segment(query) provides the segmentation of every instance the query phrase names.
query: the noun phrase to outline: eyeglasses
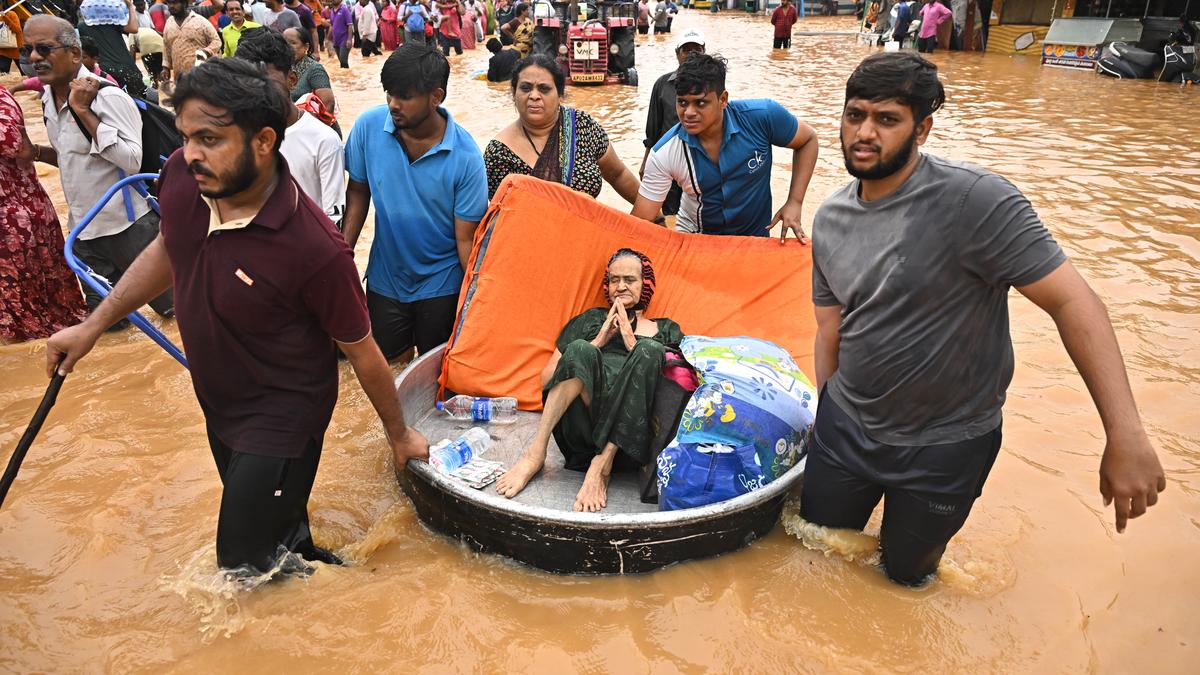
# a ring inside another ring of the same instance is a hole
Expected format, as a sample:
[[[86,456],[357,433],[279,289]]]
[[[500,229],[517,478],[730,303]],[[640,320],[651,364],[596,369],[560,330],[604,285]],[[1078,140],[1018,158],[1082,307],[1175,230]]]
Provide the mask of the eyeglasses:
[[[48,58],[53,51],[61,49],[64,50],[71,48],[69,46],[42,44],[32,45],[26,44],[20,48],[19,52],[22,57],[27,58],[36,50],[39,56],[43,58]]]

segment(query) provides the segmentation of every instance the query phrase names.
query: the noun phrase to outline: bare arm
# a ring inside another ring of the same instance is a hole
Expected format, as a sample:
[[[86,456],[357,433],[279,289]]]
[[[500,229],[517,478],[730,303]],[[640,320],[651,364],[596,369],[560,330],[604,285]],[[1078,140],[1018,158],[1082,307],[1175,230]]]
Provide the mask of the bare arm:
[[[817,333],[815,338],[814,357],[817,391],[821,391],[828,380],[838,369],[841,318],[842,306],[838,305],[814,307],[817,324]]]
[[[402,468],[409,459],[427,459],[429,445],[427,440],[416,430],[406,424],[402,407],[396,392],[390,367],[369,333],[364,339],[351,343],[336,342],[338,346],[345,355],[353,368],[362,388],[367,395],[382,422],[398,468]]]
[[[782,222],[780,237],[781,244],[785,241],[789,228],[801,243],[807,243],[808,239],[802,228],[801,219],[803,200],[815,169],[819,142],[812,127],[804,122],[798,122],[797,131],[786,147],[793,149],[792,164],[792,173],[787,201],[776,214],[768,228],[774,227],[776,223]]]
[[[142,306],[171,286],[172,280],[170,262],[160,233],[133,262],[109,295],[84,322],[56,333],[47,340],[46,347],[48,377],[53,375],[55,365],[61,357],[65,357],[59,371],[65,374],[70,373],[77,362],[90,351],[101,334],[124,317]]]
[[[598,163],[603,178],[630,204],[635,204],[638,198],[639,181],[620,159],[612,145],[610,143],[608,148]]]
[[[653,201],[639,194],[634,202],[634,206],[631,213],[635,217],[652,222],[657,220],[660,213],[663,201]]]
[[[132,5],[132,0],[126,0],[126,3],[128,11],[128,19],[126,24],[123,28],[123,32],[127,34],[137,34],[139,27],[139,20],[136,11]]]
[[[1163,470],[1138,414],[1117,340],[1103,303],[1068,261],[1039,281],[1017,288],[1020,292],[1049,314],[1055,322],[1065,347],[1083,379],[1100,414],[1107,440],[1100,467],[1100,490],[1106,504],[1114,502],[1116,530],[1123,533],[1128,519],[1138,517],[1157,502],[1158,494],[1167,487]]]
[[[463,270],[466,271],[478,221],[472,222],[455,218],[454,224],[456,245],[457,253]]]
[[[371,192],[368,184],[355,181],[351,179],[347,183],[345,215],[343,221],[343,234],[352,250],[355,246],[365,221],[371,198]]]

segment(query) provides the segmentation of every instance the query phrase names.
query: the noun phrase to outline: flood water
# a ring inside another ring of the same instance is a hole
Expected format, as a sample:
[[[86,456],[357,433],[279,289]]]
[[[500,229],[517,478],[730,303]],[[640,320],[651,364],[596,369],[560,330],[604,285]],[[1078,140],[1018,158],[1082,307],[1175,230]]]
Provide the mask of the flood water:
[[[782,526],[741,552],[630,578],[555,577],[471,551],[424,528],[395,484],[386,443],[371,407],[347,366],[310,508],[317,542],[340,550],[356,563],[240,593],[216,579],[213,541],[220,487],[186,372],[136,331],[106,337],[67,382],[0,515],[0,670],[17,672],[281,670],[375,672],[525,671],[530,672],[1194,672],[1200,660],[1200,449],[1200,281],[1200,163],[1196,160],[1200,91],[1043,68],[1033,58],[937,53],[949,97],[924,150],[992,168],[1018,185],[1110,308],[1143,418],[1168,474],[1160,504],[1118,536],[1096,488],[1104,439],[1099,419],[1047,316],[1015,294],[1011,301],[1017,371],[1009,396],[1003,451],[966,527],[950,545],[940,580],[918,591],[895,587],[864,557],[811,550]],[[762,18],[683,11],[674,28],[699,27],[729,60],[732,98],[773,97],[818,129],[822,154],[805,206],[806,225],[820,202],[847,179],[837,148],[837,125],[845,78],[869,50],[844,37],[797,37],[790,52],[770,51],[771,28]],[[639,87],[571,88],[568,99],[601,121],[622,158],[637,169],[651,83],[675,64],[668,39],[638,38]],[[11,453],[45,388],[43,344],[0,346],[0,448]],[[487,62],[483,48],[454,58],[448,108],[482,145],[515,115],[505,88],[468,79]],[[355,58],[352,74],[331,67],[346,129],[355,113],[383,101],[376,76],[383,59]],[[798,31],[850,30],[850,19],[804,20]],[[775,156],[776,204],[785,196],[790,157]],[[44,139],[40,113],[26,98],[32,136]],[[57,175],[43,169],[43,181],[60,203]],[[369,228],[356,253],[365,266]],[[619,206],[619,198],[606,186],[603,201]],[[856,550],[852,541],[831,543],[844,553]]]

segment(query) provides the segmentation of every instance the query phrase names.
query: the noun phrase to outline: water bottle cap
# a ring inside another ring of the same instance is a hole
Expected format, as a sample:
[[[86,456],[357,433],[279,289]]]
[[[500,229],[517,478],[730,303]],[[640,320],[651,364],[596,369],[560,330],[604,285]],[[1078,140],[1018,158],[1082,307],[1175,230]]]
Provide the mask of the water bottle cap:
[[[444,410],[444,402],[438,400],[435,404],[436,409],[440,411]]]

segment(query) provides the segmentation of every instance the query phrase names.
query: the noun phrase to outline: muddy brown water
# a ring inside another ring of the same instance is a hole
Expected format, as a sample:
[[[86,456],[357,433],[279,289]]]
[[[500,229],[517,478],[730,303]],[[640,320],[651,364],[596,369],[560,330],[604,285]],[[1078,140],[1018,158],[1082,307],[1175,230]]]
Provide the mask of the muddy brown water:
[[[1003,451],[968,525],[950,545],[940,581],[916,591],[894,587],[862,555],[862,541],[823,539],[828,554],[802,546],[794,519],[741,552],[632,578],[573,578],[548,575],[468,550],[423,528],[392,478],[391,463],[378,421],[349,370],[343,366],[341,392],[310,508],[317,540],[340,550],[356,563],[240,593],[217,578],[212,547],[220,489],[187,373],[139,333],[106,336],[67,384],[0,515],[0,671],[302,671],[757,672],[1194,672],[1200,660],[1200,494],[1200,310],[1200,165],[1196,160],[1198,90],[1042,68],[1030,57],[938,53],[948,99],[925,150],[994,168],[1022,188],[1080,269],[1107,303],[1123,347],[1140,409],[1167,471],[1169,487],[1158,506],[1118,537],[1098,494],[1096,472],[1104,441],[1098,417],[1048,318],[1018,295],[1010,301],[1018,368],[1008,401]],[[822,199],[847,180],[837,149],[837,120],[845,77],[868,51],[844,37],[799,37],[790,52],[770,51],[770,26],[761,19],[683,11],[675,30],[698,26],[730,61],[733,98],[770,95],[818,129],[822,156],[804,208],[806,224]],[[570,101],[600,119],[625,162],[637,166],[651,82],[674,65],[669,40],[638,38],[642,87],[571,88]],[[10,453],[45,388],[42,343],[0,346],[0,448]],[[469,79],[486,61],[483,49],[454,58],[448,107],[482,145],[514,115],[505,88]],[[382,101],[377,75],[382,59],[354,59],[355,71],[333,71],[346,129],[356,112]],[[789,158],[775,155],[775,202],[785,195]],[[802,30],[847,30],[847,19],[808,19]],[[44,138],[40,115],[27,99],[32,135]],[[55,173],[43,169],[43,180],[62,206]],[[356,252],[365,265],[370,229]],[[607,187],[601,199],[616,206],[620,199]]]

